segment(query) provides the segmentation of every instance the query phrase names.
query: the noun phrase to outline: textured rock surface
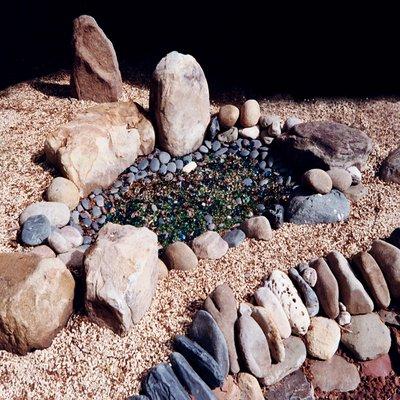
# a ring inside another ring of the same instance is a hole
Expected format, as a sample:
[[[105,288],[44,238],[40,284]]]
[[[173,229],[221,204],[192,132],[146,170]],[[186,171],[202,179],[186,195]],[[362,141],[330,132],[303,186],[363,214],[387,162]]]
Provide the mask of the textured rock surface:
[[[181,156],[196,150],[201,144],[204,138],[206,130],[210,120],[210,106],[208,85],[202,68],[192,56],[184,55],[174,51],[165,56],[158,64],[153,74],[152,83],[150,91],[150,108],[154,115],[158,130],[158,139],[161,147],[172,155]]]
[[[363,314],[372,312],[374,307],[373,302],[369,295],[368,295],[361,282],[355,276],[346,258],[340,253],[336,251],[332,251],[327,256],[327,261],[330,268],[334,274],[340,288],[339,294],[341,301],[346,307],[348,312],[353,315],[358,314]]]
[[[372,243],[370,253],[374,258],[378,264],[383,273],[391,295],[392,299],[396,300],[400,300],[400,250],[394,246],[388,243],[381,240],[377,240]]]
[[[195,254],[192,250],[186,243],[180,242],[175,242],[170,245],[165,249],[164,258],[166,264],[169,269],[174,269],[187,271],[196,268],[198,264],[198,260]]]
[[[324,170],[318,169],[311,169],[304,173],[302,179],[304,185],[310,189],[317,193],[324,194],[329,193],[332,189],[332,180],[330,176]]]
[[[116,332],[121,334],[127,331],[141,319],[150,306],[155,290],[158,278],[158,247],[156,234],[146,228],[138,228],[128,225],[123,226],[111,223],[107,223],[99,232],[96,243],[92,246],[85,257],[86,285],[86,307],[90,318],[98,324],[108,326]]]
[[[272,291],[267,287],[261,287],[254,292],[254,297],[257,304],[265,309],[268,314],[269,318],[273,320],[278,329],[280,333],[281,338],[286,339],[291,335],[291,327],[287,316],[284,310],[280,301]]]
[[[319,258],[311,262],[310,266],[316,270],[317,274],[317,281],[314,289],[318,297],[320,305],[325,313],[329,318],[334,319],[339,315],[339,292],[338,283],[335,277],[326,262],[323,258]]]
[[[230,369],[231,373],[236,374],[240,371],[237,352],[235,342],[234,326],[237,319],[237,303],[233,292],[227,283],[217,286],[209,295],[206,299],[204,305],[205,310],[211,314],[223,333],[228,347]]]
[[[275,295],[281,303],[292,329],[292,333],[300,335],[304,335],[306,333],[310,323],[310,318],[306,308],[299,296],[293,284],[287,275],[283,272],[279,270],[273,270],[265,284]]]
[[[215,359],[219,366],[224,377],[228,376],[229,368],[229,359],[227,343],[221,330],[211,315],[206,310],[199,310],[196,314],[188,331],[189,338],[197,343]]]
[[[386,158],[382,163],[379,171],[379,175],[382,180],[389,182],[400,183],[400,146],[398,148],[392,151]]]
[[[228,375],[222,387],[214,389],[212,393],[216,396],[216,400],[241,400],[241,394],[240,390],[238,386],[235,382],[232,376],[233,375]]]
[[[389,290],[382,272],[375,260],[369,253],[365,252],[360,252],[353,256],[352,261],[358,270],[367,286],[378,308],[385,308],[389,305],[391,300]]]
[[[36,246],[42,244],[51,234],[51,227],[50,223],[48,219],[45,215],[35,215],[28,218],[24,223],[21,230],[21,241],[25,244],[32,246]]]
[[[259,384],[256,378],[250,374],[246,373],[239,373],[237,379],[238,384],[241,394],[240,400],[264,400],[263,394]]]
[[[263,216],[257,216],[248,219],[241,224],[241,228],[246,235],[246,236],[250,238],[254,238],[260,240],[268,240],[272,239],[272,230],[269,222],[267,218]]]
[[[21,225],[24,224],[27,219],[32,216],[39,215],[44,215],[49,221],[51,226],[62,227],[68,224],[70,217],[70,212],[67,206],[62,203],[41,201],[40,202],[33,203],[27,207],[25,209],[21,214],[19,220]]]
[[[49,346],[56,335],[66,324],[73,310],[73,301],[75,285],[74,279],[63,263],[55,258],[49,258],[43,259],[34,254],[2,253],[0,259],[0,348],[12,352],[23,354],[35,349],[43,349]]]
[[[75,184],[71,181],[62,177],[57,177],[53,179],[46,192],[46,196],[48,201],[53,202],[60,202],[65,204],[72,210],[77,207],[80,199],[79,191]]]
[[[290,200],[288,208],[286,212],[287,221],[291,223],[302,224],[333,223],[343,221],[348,219],[350,211],[350,204],[344,194],[336,190],[332,190],[330,193],[323,195],[319,194],[307,195],[296,195]]]
[[[192,244],[193,250],[197,257],[201,259],[218,259],[224,256],[228,250],[229,247],[227,242],[225,242],[217,232],[213,231],[207,231],[194,239]]]
[[[304,374],[301,370],[297,370],[281,380],[281,381],[272,386],[268,387],[267,392],[265,399],[268,400],[314,400],[314,390],[312,385],[306,378]]]
[[[326,392],[336,390],[340,392],[348,392],[356,389],[360,382],[360,377],[356,366],[348,362],[343,358],[335,354],[329,361],[317,361],[315,360],[311,361],[311,372],[313,376],[312,382],[316,388],[317,387]]]
[[[86,100],[92,100],[98,102],[117,101],[122,93],[122,81],[116,54],[112,44],[93,18],[86,15],[82,15],[74,20],[73,27],[73,47],[74,59],[71,78],[71,89],[76,98]]]
[[[343,124],[332,122],[307,122],[295,125],[287,134],[282,135],[279,141],[282,146],[294,159],[298,157],[301,161],[302,165],[308,164],[310,168],[324,168],[337,167],[346,168],[354,165],[362,170],[365,165],[372,148],[372,140],[363,132]]]
[[[240,353],[244,364],[249,372],[257,378],[262,378],[267,375],[269,366],[271,365],[271,359],[267,340],[261,328],[253,318],[249,316],[242,316],[237,320],[238,344],[240,348]]]
[[[306,335],[306,344],[308,353],[313,357],[325,360],[330,359],[335,353],[338,348],[340,341],[341,333],[339,325],[333,320],[322,317],[313,317],[311,321],[310,327]]]
[[[284,341],[285,347],[285,352],[286,354],[285,359],[282,363],[272,364],[269,368],[268,375],[260,380],[260,384],[267,386],[273,385],[291,373],[299,369],[304,362],[306,358],[306,348],[303,342],[299,337],[292,336]]]
[[[351,331],[347,332],[343,332],[341,340],[344,346],[359,360],[371,360],[388,353],[391,345],[390,331],[381,320],[378,315],[374,313],[352,316]]]
[[[232,105],[222,105],[220,109],[218,114],[218,118],[221,125],[226,128],[230,128],[234,126],[238,120],[239,116],[239,110],[236,106]]]

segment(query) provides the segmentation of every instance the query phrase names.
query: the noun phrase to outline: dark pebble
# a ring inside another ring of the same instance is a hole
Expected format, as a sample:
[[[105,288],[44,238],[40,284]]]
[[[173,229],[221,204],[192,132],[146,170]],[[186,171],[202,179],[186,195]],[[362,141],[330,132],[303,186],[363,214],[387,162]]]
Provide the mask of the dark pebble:
[[[259,156],[259,152],[258,151],[254,149],[254,151],[253,149],[250,153],[250,157],[251,159],[255,159]]]
[[[91,226],[94,231],[95,229],[96,233],[100,228],[97,222],[92,222]]]
[[[247,139],[243,139],[242,142],[242,146],[245,147],[249,146],[250,145],[250,141]]]
[[[213,148],[212,147],[212,142],[208,140],[205,140],[204,143],[207,147],[209,149]]]
[[[266,179],[261,180],[259,184],[260,186],[264,186],[268,184],[269,183],[269,179],[268,178],[264,178]]]
[[[183,161],[179,159],[175,161],[177,171],[178,170],[182,170],[182,169],[184,165]]]
[[[149,162],[148,159],[145,158],[141,160],[138,165],[138,169],[141,171],[143,171],[149,166]]]
[[[130,172],[131,172],[135,174],[138,172],[138,168],[136,166],[132,166],[129,168]]]
[[[101,210],[99,206],[94,206],[92,210],[92,212],[91,212],[93,217],[96,218],[100,217],[102,214]]]
[[[247,157],[250,153],[250,151],[246,149],[243,149],[240,151],[240,155],[243,157]]]
[[[114,182],[113,186],[116,188],[120,188],[122,185],[123,184],[122,181],[118,180]]]
[[[165,175],[167,172],[167,166],[164,164],[162,164],[159,170],[159,172],[161,175]]]
[[[266,163],[265,161],[261,161],[259,164],[259,168],[262,170],[265,170],[266,168]]]
[[[228,148],[224,147],[221,148],[217,151],[215,152],[215,156],[219,157],[220,156],[224,155],[228,150]]]
[[[220,126],[219,121],[217,116],[214,116],[211,120],[209,128],[210,136],[213,139],[220,131]]]
[[[136,180],[140,180],[146,177],[148,176],[146,175],[148,175],[146,171],[139,171],[136,175],[136,177],[135,175]]]
[[[175,173],[177,168],[176,169],[176,165],[175,162],[169,162],[167,165],[167,170],[172,173]]]
[[[89,218],[90,219],[91,217],[90,213],[87,211],[82,211],[80,214],[81,219]]]
[[[82,224],[87,227],[90,227],[92,223],[91,219],[89,218],[85,218],[82,220]]]
[[[245,234],[242,230],[238,229],[233,229],[229,231],[223,236],[223,238],[228,244],[230,248],[232,247],[236,247],[242,243],[245,239],[246,238]]]
[[[284,221],[284,207],[280,204],[274,204],[267,212],[267,216],[270,222],[273,229],[278,229],[283,225]]]
[[[106,216],[104,215],[102,216],[95,221],[99,224],[104,224],[106,221]]]
[[[260,159],[261,158],[263,160],[265,160],[267,158],[268,154],[269,153],[264,151],[262,152],[261,153]]]
[[[86,245],[90,245],[92,242],[92,238],[89,236],[83,236],[83,244]]]
[[[167,164],[171,159],[171,158],[170,154],[164,151],[162,151],[161,153],[160,151],[159,157],[158,157],[161,163],[163,164]]]
[[[111,194],[115,194],[118,193],[119,189],[117,188],[111,188],[110,191]]]
[[[90,210],[91,208],[91,203],[89,199],[85,198],[81,200],[81,204],[84,209],[86,210]]]
[[[208,147],[204,145],[202,145],[201,147],[200,145],[199,151],[204,154],[207,154],[209,151]]]
[[[257,204],[256,208],[259,213],[260,213],[264,212],[266,208],[264,204]]]
[[[272,172],[273,171],[269,168],[266,168],[264,172],[264,176],[267,177],[271,176]]]
[[[243,185],[247,187],[251,186],[253,184],[253,180],[250,178],[245,178],[243,181]]]
[[[269,159],[268,157],[267,164],[270,169],[271,168],[272,168],[274,164],[274,160],[270,157]]]
[[[284,178],[282,176],[278,176],[278,178],[276,180],[277,184],[282,185],[284,181]]]
[[[155,173],[156,172],[158,172],[160,168],[160,162],[158,158],[153,158],[150,163],[150,170]]]
[[[194,154],[194,157],[196,161],[198,161],[202,160],[203,156],[200,152],[196,151]]]
[[[192,154],[188,154],[190,155],[187,155],[183,157],[183,161],[186,163],[190,163],[193,159],[193,155]]]
[[[255,149],[259,149],[262,145],[261,141],[257,139],[253,140],[252,141],[252,147]]]
[[[23,243],[29,245],[34,246],[39,245],[50,236],[51,232],[51,227],[50,223],[48,219],[45,215],[35,215],[28,218],[23,225],[21,233],[21,239]]]
[[[221,143],[218,141],[214,141],[212,144],[212,149],[214,152],[218,151],[221,147]]]
[[[104,200],[103,196],[100,195],[96,195],[95,199],[94,199],[97,206],[100,207],[104,207]]]

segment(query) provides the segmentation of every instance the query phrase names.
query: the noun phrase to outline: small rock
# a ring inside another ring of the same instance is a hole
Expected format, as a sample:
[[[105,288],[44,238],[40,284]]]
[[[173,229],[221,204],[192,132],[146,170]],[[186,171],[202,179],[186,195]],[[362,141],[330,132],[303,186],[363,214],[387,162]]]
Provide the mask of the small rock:
[[[224,377],[228,376],[229,368],[229,357],[227,344],[224,335],[211,315],[207,311],[199,310],[196,314],[188,331],[189,338],[197,343],[206,351],[211,355],[218,364]]]
[[[242,127],[251,127],[257,125],[261,115],[259,103],[255,100],[247,100],[242,106],[240,110],[240,123]]]
[[[303,335],[307,332],[310,322],[310,318],[306,308],[299,296],[293,284],[287,275],[283,272],[279,270],[273,270],[265,284],[275,295],[281,303],[292,328],[292,333],[299,335]]]
[[[39,215],[44,215],[49,221],[51,226],[60,227],[67,225],[70,219],[70,211],[67,205],[63,203],[57,202],[47,202],[43,201],[41,202],[37,202],[30,205],[21,213],[19,221],[22,226],[28,218],[32,216]]]
[[[165,249],[164,258],[166,264],[169,269],[174,269],[186,271],[191,270],[196,268],[198,264],[198,260],[196,255],[188,245],[183,242],[176,242],[171,244]]]
[[[239,135],[239,131],[238,128],[234,127],[226,131],[222,132],[217,135],[217,137],[220,142],[227,143],[231,143],[237,140]]]
[[[258,126],[251,126],[253,127],[244,128],[239,131],[240,136],[250,139],[255,139],[259,137],[260,133]]]
[[[345,311],[340,311],[338,316],[336,319],[337,323],[341,326],[345,326],[351,323],[351,316],[349,312]]]
[[[201,259],[218,259],[222,257],[227,253],[228,249],[228,243],[224,241],[218,233],[213,231],[207,231],[194,239],[192,244],[193,250],[197,257]]]
[[[214,389],[213,392],[216,398],[216,400],[242,400],[241,398],[241,394],[240,390],[238,386],[231,375],[229,375],[224,382],[224,384],[219,388]]]
[[[272,319],[280,332],[280,336],[284,339],[288,338],[291,334],[291,327],[287,316],[280,302],[273,292],[267,287],[259,287],[254,294],[254,298],[257,304],[265,309],[268,314],[270,319]]]
[[[275,138],[279,137],[281,134],[281,127],[280,122],[276,121],[273,121],[271,125],[270,124],[267,130],[268,132],[268,136]]]
[[[343,192],[344,192],[349,189],[352,184],[352,177],[350,173],[345,169],[341,168],[333,168],[329,170],[328,169],[327,173],[330,177],[332,181],[332,184],[333,188],[337,189]]]
[[[67,226],[61,229],[54,229],[48,239],[48,242],[50,246],[55,252],[59,254],[68,252],[74,248],[80,246],[83,242],[83,238],[79,231],[75,227]]]
[[[325,360],[330,359],[334,355],[338,348],[340,341],[341,333],[339,325],[333,320],[322,317],[313,317],[311,321],[309,329],[305,337],[306,339],[306,345],[308,353],[313,357]]]
[[[363,375],[370,376],[374,378],[384,378],[389,375],[392,371],[392,364],[389,356],[390,355],[386,354],[373,360],[367,361],[361,363],[361,370]]]
[[[353,185],[357,185],[361,183],[362,179],[362,174],[360,170],[355,166],[351,166],[346,169],[350,174],[352,178],[352,183]]]
[[[219,366],[212,356],[209,354],[200,346],[195,342],[184,336],[177,336],[174,342],[174,346],[178,352],[179,352],[184,356],[191,366],[203,380],[211,389],[222,386],[224,380],[224,376]]]
[[[306,378],[304,374],[301,370],[297,370],[284,378],[276,384],[268,387],[267,392],[265,399],[268,400],[314,400],[314,390],[312,385]]]
[[[335,354],[330,360],[324,361],[311,360],[311,372],[313,377],[312,382],[314,386],[319,388],[323,391],[328,392],[336,390],[340,392],[348,392],[356,389],[360,382],[360,377],[356,365],[348,362],[342,357]]]
[[[227,232],[223,237],[223,238],[228,244],[230,248],[239,246],[245,240],[246,236],[244,232],[240,229],[231,229],[233,230]]]
[[[285,352],[285,360],[280,363],[272,364],[269,368],[268,375],[260,380],[260,384],[265,386],[269,386],[274,384],[278,382],[285,377],[295,371],[299,369],[304,362],[306,358],[306,348],[303,342],[299,337],[292,336],[284,340]]]
[[[171,157],[169,153],[164,151],[161,151],[159,155],[159,159],[162,164],[167,164],[171,159]]]
[[[262,128],[267,128],[275,122],[279,124],[280,126],[281,120],[280,116],[276,115],[267,115],[265,116],[261,116],[259,120],[259,123]]]
[[[294,127],[294,126],[299,124],[303,122],[302,120],[294,116],[291,116],[287,118],[284,124],[283,129],[284,131],[288,131]]]
[[[55,258],[56,256],[56,255],[53,250],[49,247],[45,245],[41,245],[32,249],[30,252],[38,256],[43,259],[46,258]]]
[[[28,218],[24,223],[22,227],[21,236],[22,243],[32,246],[41,245],[51,234],[51,227],[50,223],[48,219],[45,215],[35,215]]]
[[[361,183],[359,183],[359,184],[351,186],[344,192],[344,195],[351,201],[355,203],[356,203],[366,196],[369,192],[368,188],[366,187]]]
[[[399,314],[394,311],[380,310],[378,313],[382,321],[386,324],[394,326],[400,328],[400,318]]]
[[[305,172],[302,178],[303,184],[310,189],[317,193],[324,194],[328,194],[332,189],[332,181],[330,176],[324,170],[318,169],[312,169],[306,172]]]
[[[362,361],[374,359],[380,356],[388,353],[391,345],[390,331],[381,320],[378,315],[374,313],[359,315],[352,316],[351,331],[344,331],[342,334],[341,342],[357,359]]]
[[[301,274],[305,282],[306,282],[312,287],[314,287],[316,285],[317,279],[317,274],[315,270],[315,269],[307,267],[307,268],[304,269]]]
[[[183,167],[182,170],[183,172],[188,174],[189,173],[193,171],[197,167],[197,163],[194,161],[192,161],[190,162]]]
[[[232,105],[225,105],[220,108],[218,115],[218,117],[220,124],[224,127],[229,128],[233,127],[236,123],[238,121],[240,112],[238,108],[236,106]]]
[[[215,116],[211,118],[211,121],[209,126],[209,130],[211,139],[214,139],[220,131],[220,126],[218,116]]]
[[[400,146],[390,153],[382,163],[379,171],[379,175],[382,180],[388,182],[400,183]]]
[[[76,208],[79,202],[80,197],[78,188],[73,182],[65,178],[61,177],[55,177],[52,181],[47,190],[46,195],[48,202],[58,202],[66,204],[71,211]]]
[[[263,394],[259,384],[255,377],[248,373],[239,373],[237,379],[238,384],[241,394],[240,400],[264,400]]]
[[[150,163],[150,170],[155,173],[156,172],[158,172],[160,168],[160,162],[158,158],[153,158]]]
[[[273,229],[279,229],[284,223],[284,208],[282,205],[278,204],[274,204],[267,212],[267,216]],[[268,182],[268,178],[264,180]],[[260,184],[261,186],[261,181]]]
[[[270,224],[267,218],[263,216],[257,216],[248,219],[241,224],[241,228],[247,237],[252,238],[259,240],[268,240],[272,239],[272,232]]]
[[[249,316],[242,316],[237,320],[238,338],[238,344],[240,348],[244,363],[248,371],[258,378],[264,378],[268,373],[268,369],[271,364],[270,354],[267,340],[261,328],[253,318]]]

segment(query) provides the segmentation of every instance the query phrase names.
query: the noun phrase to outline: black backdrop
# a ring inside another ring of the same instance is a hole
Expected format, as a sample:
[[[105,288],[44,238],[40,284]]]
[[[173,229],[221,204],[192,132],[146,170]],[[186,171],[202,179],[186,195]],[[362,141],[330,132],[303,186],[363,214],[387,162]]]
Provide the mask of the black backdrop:
[[[395,11],[385,6],[369,8],[365,4],[356,8],[334,2],[323,2],[318,6],[283,2],[273,6],[268,2],[241,1],[241,2],[188,2],[184,4],[124,1],[29,1],[18,0],[1,6],[0,41],[0,89],[20,81],[70,67],[70,52],[71,24],[73,18],[84,13],[94,16],[107,35],[114,43],[123,73],[125,65],[140,66],[148,75],[165,53],[174,49],[194,55],[202,65],[212,88],[224,89],[233,87],[262,95],[280,93],[303,97],[322,95],[356,96],[397,95],[400,89],[399,30]]]

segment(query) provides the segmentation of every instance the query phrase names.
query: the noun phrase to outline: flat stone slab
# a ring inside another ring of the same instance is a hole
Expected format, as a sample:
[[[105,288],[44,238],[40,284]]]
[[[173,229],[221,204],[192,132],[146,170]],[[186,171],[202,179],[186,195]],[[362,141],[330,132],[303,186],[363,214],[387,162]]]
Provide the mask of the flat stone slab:
[[[348,362],[342,357],[335,354],[330,360],[324,361],[311,360],[311,372],[313,376],[312,382],[314,386],[319,388],[323,391],[328,392],[335,390],[342,392],[348,392],[356,389],[360,382],[360,377],[357,369],[355,365]]]
[[[314,400],[314,389],[312,385],[306,378],[304,374],[301,370],[297,370],[286,377],[279,382],[269,387],[267,393],[265,397],[266,400]]]

